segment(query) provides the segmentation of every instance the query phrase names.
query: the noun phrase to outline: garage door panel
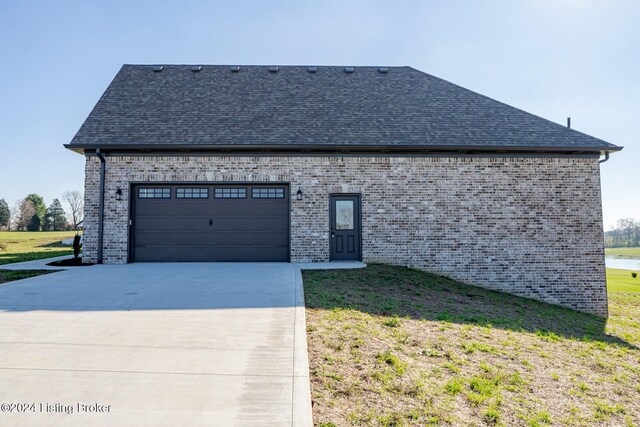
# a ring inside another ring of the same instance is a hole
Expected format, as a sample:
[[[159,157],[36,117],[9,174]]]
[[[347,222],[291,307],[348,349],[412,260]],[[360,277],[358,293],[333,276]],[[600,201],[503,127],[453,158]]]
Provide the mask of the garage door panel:
[[[209,248],[206,245],[200,248],[191,246],[189,247],[162,246],[148,246],[136,248],[135,262],[156,262],[160,260],[164,262],[183,262],[187,261],[194,262],[204,262],[211,261],[211,256]]]
[[[211,235],[218,245],[234,246],[232,245],[255,246],[288,246],[288,236],[283,236],[283,233],[275,232],[216,232]]]
[[[253,231],[257,232],[262,231],[281,231],[288,226],[288,217],[278,216],[263,217],[246,215],[247,216],[228,217],[216,218],[213,223],[214,230],[243,231]],[[239,227],[239,223],[242,225]]]
[[[279,216],[285,214],[288,210],[288,204],[281,201],[277,203],[254,203],[241,200],[235,200],[231,203],[221,203],[216,199],[210,199],[201,201],[205,203],[178,205],[174,199],[166,199],[161,202],[150,203],[145,200],[138,202],[136,208],[136,216],[141,218],[146,217],[154,217],[160,214],[167,216],[174,216],[191,215],[208,216],[212,215],[221,216],[251,215],[256,216]]]
[[[149,217],[138,218],[135,222],[135,226],[136,232],[149,231],[167,231],[178,230],[186,232],[190,231],[199,232],[205,227],[208,227],[210,216],[196,216],[192,217],[186,216],[169,217],[171,216]]]
[[[253,202],[242,200],[234,200],[233,203],[215,203],[214,199],[215,212],[217,215],[224,216],[247,215],[249,214],[255,216],[277,216],[285,214],[288,210],[288,203],[281,201],[277,203],[265,203]]]
[[[235,262],[249,258],[254,262],[267,262],[280,261],[288,256],[288,247],[244,247],[240,246],[222,247],[214,247],[216,248],[204,247],[200,248],[191,246],[187,247],[163,246],[151,246],[138,248],[136,254],[136,262],[157,262],[159,257],[165,262],[209,262],[214,259],[218,262]]]
[[[136,247],[145,246],[199,246],[203,247],[216,246],[282,246],[286,247],[288,244],[288,237],[279,232],[219,232],[201,233],[197,232],[181,233],[177,233],[157,231],[146,231],[136,233]],[[171,242],[171,245],[157,244],[164,241]],[[211,245],[211,241],[215,241],[215,245]]]
[[[175,184],[171,185],[144,185],[145,188],[171,188],[171,198],[159,199],[140,198],[134,187],[134,216],[132,225],[133,251],[133,261],[163,261],[167,262],[194,261],[289,261],[289,212],[288,189],[287,185],[255,184],[241,186],[235,185],[196,185]],[[176,188],[208,188],[209,198],[195,199],[176,199]],[[281,199],[253,199],[251,189],[256,188],[283,188],[285,197]],[[214,198],[215,188],[246,188],[246,198]]]
[[[228,218],[217,218],[212,220],[212,227],[208,225],[209,221],[209,217],[190,218],[186,217],[171,219],[173,218],[160,218],[138,219],[136,222],[136,232],[169,232],[177,230],[182,233],[190,233],[188,232],[201,233],[221,231],[239,232],[243,231],[254,232],[268,231],[273,232],[281,232],[287,226],[287,220],[280,218],[258,218],[247,216],[246,217]],[[246,226],[242,227],[237,224],[244,219]]]
[[[137,203],[136,208],[136,216],[141,218],[146,217],[154,217],[161,213],[167,216],[197,215],[206,216],[210,215],[212,207],[211,200],[205,200],[200,203],[194,204],[180,204],[174,199],[165,199],[158,202],[149,203],[147,200],[143,200]]]
[[[209,247],[211,242],[212,237],[208,233],[194,232],[186,232],[178,233],[162,231],[141,231],[136,234],[136,246],[194,246]]]

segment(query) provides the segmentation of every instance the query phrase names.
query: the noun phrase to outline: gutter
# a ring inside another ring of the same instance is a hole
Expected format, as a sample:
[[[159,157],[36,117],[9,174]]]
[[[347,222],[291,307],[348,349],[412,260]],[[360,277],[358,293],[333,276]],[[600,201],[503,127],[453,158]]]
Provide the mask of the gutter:
[[[573,146],[509,146],[487,145],[409,145],[405,144],[387,145],[363,144],[263,144],[242,143],[234,144],[186,144],[180,143],[168,144],[110,143],[106,145],[90,144],[64,144],[65,148],[81,153],[95,150],[100,147],[114,152],[119,151],[129,152],[134,151],[146,152],[163,151],[181,152],[232,153],[252,153],[258,151],[277,153],[294,152],[317,153],[426,153],[451,152],[476,153],[597,153],[621,151],[623,147],[613,145]]]
[[[98,147],[95,152],[101,163],[100,168],[100,183],[99,206],[98,238],[97,257],[97,264],[103,264],[103,239],[104,217],[104,204],[105,182],[105,168],[106,166],[105,159]]]
[[[604,154],[605,154],[605,158],[601,160],[599,160],[600,165],[601,164],[609,160],[609,151],[605,151]]]

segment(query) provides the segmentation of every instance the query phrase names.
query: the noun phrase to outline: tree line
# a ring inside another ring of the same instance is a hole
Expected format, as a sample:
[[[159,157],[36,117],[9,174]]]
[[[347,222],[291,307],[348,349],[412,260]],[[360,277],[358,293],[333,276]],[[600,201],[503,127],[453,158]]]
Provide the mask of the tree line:
[[[62,202],[56,197],[48,207],[43,197],[37,194],[31,194],[20,200],[11,209],[4,199],[0,199],[0,229],[19,231],[55,231],[78,230],[83,222],[84,208],[84,197],[80,191],[75,190],[62,193]]]
[[[632,218],[626,218],[618,220],[615,228],[605,232],[605,247],[640,247],[640,221],[636,221]]]

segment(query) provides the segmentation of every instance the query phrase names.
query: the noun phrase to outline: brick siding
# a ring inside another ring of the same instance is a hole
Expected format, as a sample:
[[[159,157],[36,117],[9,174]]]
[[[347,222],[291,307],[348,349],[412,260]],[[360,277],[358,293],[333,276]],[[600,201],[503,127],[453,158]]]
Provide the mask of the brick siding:
[[[291,261],[329,261],[328,198],[330,193],[360,193],[362,202],[362,252],[364,261],[411,266],[479,286],[544,301],[603,316],[607,313],[599,166],[596,158],[547,157],[291,157],[112,156],[106,158],[105,212],[103,257],[105,263],[127,263],[129,182],[245,182],[290,182],[293,195],[300,185],[304,193],[303,201],[291,200]],[[86,160],[84,257],[96,262],[100,162],[96,156],[88,156]],[[123,201],[115,201],[115,191],[119,186],[124,192]]]

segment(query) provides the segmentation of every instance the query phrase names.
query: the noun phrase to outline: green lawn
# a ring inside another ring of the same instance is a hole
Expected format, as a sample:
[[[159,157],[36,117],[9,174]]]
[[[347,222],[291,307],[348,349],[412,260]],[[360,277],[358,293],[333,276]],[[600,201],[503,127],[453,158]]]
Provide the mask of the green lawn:
[[[0,265],[5,264],[65,255],[73,253],[71,246],[62,246],[59,241],[75,236],[75,231],[55,232],[12,232],[0,231]]]
[[[640,420],[640,293],[618,292],[629,289],[625,276],[618,279],[616,271],[609,271],[609,296],[610,316],[607,320],[555,306],[482,289],[413,269],[375,264],[360,270],[304,271],[304,280],[314,423],[318,426],[420,426],[426,425],[467,426],[499,425],[506,426],[633,426]]]
[[[634,292],[640,292],[640,270],[634,272],[638,273],[636,278],[632,278],[632,271],[626,270],[608,268],[606,273],[607,277],[607,289],[609,293]]]
[[[607,256],[622,257],[636,258],[640,258],[640,247],[630,247],[626,248],[605,248],[605,253]]]
[[[0,270],[0,284],[12,281],[23,279],[40,275],[47,274],[55,272],[60,270],[18,270],[14,271],[8,270]]]

